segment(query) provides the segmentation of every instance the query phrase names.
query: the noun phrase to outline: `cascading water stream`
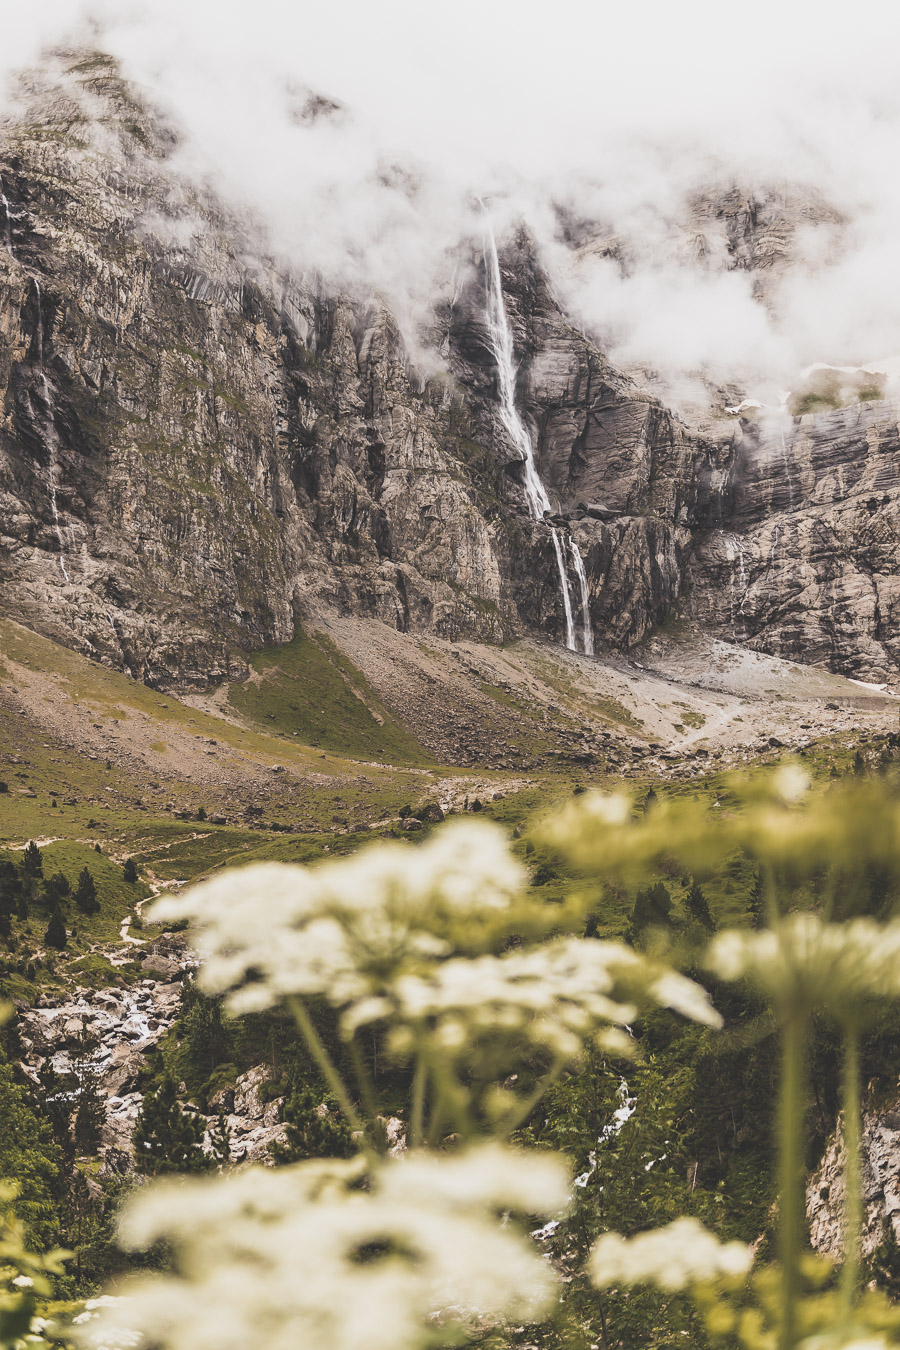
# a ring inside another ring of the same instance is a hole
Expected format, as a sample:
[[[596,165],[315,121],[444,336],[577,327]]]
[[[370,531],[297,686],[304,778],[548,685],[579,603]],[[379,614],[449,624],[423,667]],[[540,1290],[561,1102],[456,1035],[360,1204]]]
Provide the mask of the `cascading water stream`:
[[[584,650],[586,655],[594,656],[594,648],[592,628],[590,619],[589,596],[587,577],[581,552],[571,535],[569,541],[575,569],[579,584],[582,608]]]
[[[485,210],[485,239],[484,254],[487,298],[486,323],[491,350],[496,366],[501,421],[523,457],[525,492],[532,518],[542,523],[551,511],[551,504],[535,464],[531,437],[516,406],[516,367],[512,334],[504,304],[498,254],[492,226]],[[550,525],[557,564],[566,626],[566,647],[571,650],[576,650],[575,627],[564,549],[560,529]],[[581,589],[585,653],[593,655],[593,638],[590,621],[587,581],[582,556],[575,541],[569,536],[569,543]]]
[[[792,511],[794,507],[794,498],[793,483],[790,470],[789,458],[784,431],[784,423],[782,419],[779,425],[782,451],[782,455],[788,487],[789,499],[789,506]]]
[[[40,420],[42,438],[49,457],[48,472],[50,503],[59,550],[59,565],[65,582],[71,585],[71,579],[65,563],[65,542],[58,508],[59,442],[53,417],[51,392],[44,368],[44,342],[40,284],[34,279],[37,312],[36,331],[36,342],[38,362],[38,376],[41,388],[43,411]]]
[[[4,216],[3,225],[5,240],[5,245],[11,259],[16,260],[12,235],[12,210],[3,186],[2,176],[0,176],[0,206],[3,210]]]

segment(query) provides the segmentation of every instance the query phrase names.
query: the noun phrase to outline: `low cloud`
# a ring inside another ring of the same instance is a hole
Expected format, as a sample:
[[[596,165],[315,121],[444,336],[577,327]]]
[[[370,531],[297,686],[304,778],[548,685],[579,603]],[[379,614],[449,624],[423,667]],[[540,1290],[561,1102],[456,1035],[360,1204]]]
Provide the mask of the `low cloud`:
[[[410,331],[422,324],[482,232],[479,196],[489,200],[499,233],[524,219],[569,310],[617,361],[658,371],[676,387],[700,375],[771,397],[814,360],[850,365],[900,352],[900,183],[894,174],[900,131],[893,59],[900,36],[900,15],[886,8],[853,25],[845,6],[763,3],[736,13],[704,0],[675,6],[659,0],[612,8],[568,0],[529,9],[509,0],[462,0],[451,9],[431,10],[402,0],[335,0],[330,6],[302,6],[293,1],[156,0],[152,5],[104,0],[86,6],[45,0],[39,12],[6,22],[5,72],[40,59],[41,48],[67,41],[89,42],[112,53],[182,131],[179,170],[214,184],[233,206],[264,222],[268,243],[301,270],[320,272],[329,284],[382,294]],[[736,185],[747,204],[780,202],[767,237],[776,251],[751,272],[714,202]]]

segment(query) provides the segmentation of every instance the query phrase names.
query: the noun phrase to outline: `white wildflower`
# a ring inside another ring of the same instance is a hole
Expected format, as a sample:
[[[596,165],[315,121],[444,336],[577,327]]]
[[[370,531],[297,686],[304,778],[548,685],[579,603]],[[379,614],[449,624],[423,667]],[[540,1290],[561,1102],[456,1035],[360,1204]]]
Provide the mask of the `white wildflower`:
[[[638,1009],[631,996],[636,993],[705,1023],[719,1026],[720,1020],[701,987],[673,971],[645,962],[641,956],[620,943],[566,937],[533,949],[514,949],[502,955],[453,960],[435,966],[423,975],[400,975],[392,987],[397,1002],[395,1048],[413,1044],[405,1029],[410,1024],[428,1024],[441,1049],[452,1055],[473,1051],[486,1036],[518,1036],[534,1046],[547,1048],[560,1060],[576,1059],[586,1041],[593,1038],[615,1053],[629,1053],[629,1038],[614,1028],[624,1028],[636,1017]]]
[[[418,1154],[381,1163],[362,1187],[359,1163],[310,1162],[274,1171],[256,1167],[224,1178],[159,1185],[130,1203],[122,1222],[123,1236],[134,1247],[165,1238],[175,1244],[180,1275],[143,1278],[132,1282],[129,1297],[82,1334],[82,1339],[108,1344],[117,1324],[138,1329],[142,1343],[177,1350],[241,1350],[260,1343],[274,1350],[359,1350],[411,1350],[433,1340],[435,1318],[444,1326],[486,1319],[537,1318],[552,1304],[556,1278],[524,1232],[513,1222],[500,1223],[501,1210],[546,1216],[565,1208],[568,1176],[562,1162],[549,1155],[524,1155],[495,1144],[445,1158]]]
[[[722,1027],[722,1017],[711,1005],[707,991],[693,981],[671,969],[655,975],[648,983],[648,993],[656,1003],[679,1013],[689,1019],[716,1028]]]
[[[617,945],[567,937],[532,950],[515,949],[499,956],[452,960],[437,966],[426,975],[401,975],[394,985],[398,1022],[431,1023],[442,1048],[449,1052],[469,1050],[481,1036],[499,1033],[505,1039],[517,1034],[534,1045],[547,1047],[564,1060],[577,1057],[587,1036],[611,1023],[625,1025],[635,1017],[637,1008],[614,999]]]
[[[864,917],[841,924],[829,924],[814,914],[804,913],[789,916],[774,928],[760,931],[729,930],[716,935],[710,946],[706,962],[711,970],[725,980],[748,979],[777,1002],[789,1000],[810,1006],[820,1005],[834,1009],[852,1008],[868,998],[900,998],[900,921],[882,925]]]
[[[631,1238],[625,1238],[615,1233],[603,1234],[594,1245],[589,1260],[589,1270],[593,1283],[600,1288],[623,1284],[654,1284],[665,1290],[674,1291],[722,1276],[740,1276],[750,1269],[753,1258],[752,1248],[739,1242],[722,1243],[696,1219],[684,1216],[664,1228],[641,1233]]]
[[[623,825],[630,819],[632,808],[632,802],[630,798],[622,794],[605,794],[598,792],[583,795],[583,807],[589,816],[606,825],[613,826]]]
[[[852,1331],[848,1332],[838,1331],[808,1337],[799,1343],[798,1350],[895,1350],[896,1342],[890,1342],[880,1335],[856,1334]]]
[[[811,786],[811,779],[804,769],[800,765],[788,763],[780,766],[774,774],[773,785],[775,793],[783,800],[787,802],[794,802],[800,800],[809,790]]]
[[[190,918],[195,925],[195,940],[202,959],[200,985],[211,992],[227,992],[232,1011],[259,1010],[291,994],[324,994],[338,1008],[379,996],[386,979],[402,965],[445,956],[450,948],[440,932],[458,918],[472,919],[508,910],[527,880],[501,829],[489,823],[451,822],[419,848],[382,843],[346,859],[332,860],[312,868],[270,863],[226,871],[192,889],[185,897],[160,900],[148,914],[153,919]],[[371,1005],[362,1014],[364,1021],[372,1015]]]

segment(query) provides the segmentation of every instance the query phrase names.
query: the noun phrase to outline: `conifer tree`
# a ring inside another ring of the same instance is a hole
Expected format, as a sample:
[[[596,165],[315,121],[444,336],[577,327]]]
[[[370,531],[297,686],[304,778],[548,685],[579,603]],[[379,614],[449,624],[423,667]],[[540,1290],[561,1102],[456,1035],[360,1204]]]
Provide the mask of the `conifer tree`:
[[[30,841],[23,852],[23,867],[26,877],[33,879],[43,875],[43,854],[34,841]]]
[[[18,874],[14,865],[5,861],[0,861],[0,936],[7,937],[11,932],[11,920],[17,909],[18,903],[22,888]]]
[[[211,1162],[220,1168],[227,1166],[231,1159],[231,1132],[224,1113],[220,1111],[208,1130],[210,1152],[208,1156]]]
[[[766,927],[768,918],[763,878],[761,873],[757,873],[750,894],[748,908],[752,927],[758,929]]]
[[[711,932],[715,929],[715,923],[710,912],[708,903],[702,889],[693,878],[691,885],[685,900],[685,909],[691,918]]]
[[[65,948],[67,941],[67,935],[64,921],[59,909],[55,908],[52,913],[46,930],[44,934],[44,943],[61,951]]]
[[[49,1124],[55,1142],[63,1154],[67,1168],[71,1167],[75,1154],[75,1146],[72,1137],[71,1105],[77,1084],[74,1075],[69,1072],[60,1073],[54,1069],[48,1056],[39,1071],[41,1114],[45,1123]]]
[[[58,1238],[57,1208],[64,1184],[65,1170],[63,1155],[53,1138],[50,1125],[43,1110],[37,1111],[30,1101],[25,1088],[17,1082],[14,1068],[0,1051],[0,1176],[21,1185],[21,1194],[16,1203],[17,1212],[36,1241],[44,1248],[54,1245]]]
[[[98,1088],[96,1077],[84,1065],[80,1065],[76,1112],[73,1127],[74,1142],[79,1154],[95,1154],[99,1145],[102,1129],[106,1118],[104,1099]]]
[[[40,895],[40,902],[49,909],[58,908],[67,897],[70,891],[70,886],[68,881],[62,873],[57,873],[48,879],[44,880]]]
[[[278,1163],[288,1163],[313,1158],[352,1156],[356,1151],[350,1130],[334,1099],[329,1098],[322,1102],[320,1093],[316,1094],[308,1083],[300,1083],[295,1087],[282,1109],[282,1119],[285,1124],[285,1143],[272,1145],[272,1153]]]
[[[97,912],[100,907],[96,897],[96,886],[92,875],[86,866],[79,875],[77,886],[74,897],[77,908],[86,915],[91,915]]]
[[[123,868],[123,878],[126,883],[132,884],[136,882],[138,878],[137,868],[133,857],[126,858]]]
[[[203,1082],[224,1058],[228,1047],[228,1033],[221,1016],[221,1001],[203,995],[193,983],[185,988],[184,998],[188,1008],[182,1018],[181,1024],[184,1077],[189,1084]]]
[[[209,1170],[212,1161],[203,1151],[204,1124],[196,1114],[185,1110],[178,1101],[176,1083],[167,1076],[156,1091],[147,1094],[136,1122],[133,1140],[136,1166],[139,1171],[148,1175],[195,1172]]]
[[[638,891],[633,909],[631,925],[632,937],[637,938],[649,927],[660,927],[665,925],[668,921],[672,906],[671,895],[663,882],[657,882],[653,886]]]

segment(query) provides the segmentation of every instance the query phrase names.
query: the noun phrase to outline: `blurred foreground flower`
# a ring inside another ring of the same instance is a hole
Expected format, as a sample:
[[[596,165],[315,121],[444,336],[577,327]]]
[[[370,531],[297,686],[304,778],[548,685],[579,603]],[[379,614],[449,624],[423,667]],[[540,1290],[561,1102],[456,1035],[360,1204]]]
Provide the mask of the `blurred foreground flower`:
[[[805,1008],[824,1007],[840,1018],[844,1012],[856,1015],[868,1000],[900,997],[900,921],[882,925],[865,917],[842,924],[829,924],[813,913],[791,914],[772,929],[753,931],[728,930],[715,936],[707,953],[708,968],[725,981],[747,979],[778,1004],[791,1003]]]
[[[649,812],[638,810],[635,801],[625,793],[586,792],[543,821],[535,833],[538,840],[564,853],[577,866],[615,883],[641,884],[648,874],[675,859],[685,874],[699,877],[714,874],[738,849],[765,871],[777,872],[780,888],[789,888],[828,868],[845,893],[850,895],[873,865],[900,881],[900,801],[878,782],[856,780],[833,785],[825,794],[811,795],[808,776],[800,766],[787,764],[770,773],[752,776],[731,775],[723,785],[721,803],[678,794],[658,799]]]
[[[527,879],[500,829],[488,823],[453,821],[418,848],[385,842],[363,850],[349,859],[329,861],[312,868],[273,863],[228,870],[192,889],[184,898],[163,898],[148,912],[151,920],[191,919],[202,964],[199,982],[206,991],[227,993],[229,1006],[236,1012],[261,1010],[291,995],[325,995],[338,1008],[379,993],[395,972],[410,962],[444,957],[454,948],[478,950],[483,931],[511,910]]]
[[[589,1269],[593,1283],[600,1289],[615,1285],[650,1283],[669,1291],[676,1291],[724,1276],[739,1276],[748,1272],[753,1260],[752,1248],[739,1242],[722,1243],[697,1220],[690,1217],[681,1217],[664,1228],[641,1233],[627,1239],[613,1232],[602,1235],[595,1244],[590,1256]]]
[[[417,1154],[378,1164],[367,1172],[360,1160],[309,1162],[276,1170],[252,1168],[224,1179],[161,1183],[129,1203],[120,1226],[125,1243],[139,1249],[164,1238],[174,1246],[178,1275],[148,1276],[124,1286],[129,1296],[81,1331],[81,1340],[95,1346],[114,1344],[123,1331],[133,1333],[134,1343],[178,1350],[241,1350],[260,1344],[271,1350],[410,1350],[434,1341],[436,1325],[447,1338],[457,1329],[511,1317],[536,1320],[552,1304],[556,1287],[555,1275],[524,1230],[502,1213],[544,1217],[558,1214],[567,1204],[568,1171],[560,1160],[546,1153],[526,1155],[491,1143],[448,1158]]]
[[[455,1059],[461,1053],[469,1054],[474,1043],[497,1038],[507,1043],[514,1036],[567,1062],[577,1058],[590,1040],[611,1052],[630,1056],[633,1043],[624,1028],[636,1017],[641,1001],[661,1004],[714,1027],[722,1023],[701,987],[666,967],[658,967],[621,943],[568,937],[528,950],[515,949],[501,955],[448,961],[421,975],[401,976],[396,983],[393,1043],[403,1050],[412,1025],[425,1023],[436,1047]]]

